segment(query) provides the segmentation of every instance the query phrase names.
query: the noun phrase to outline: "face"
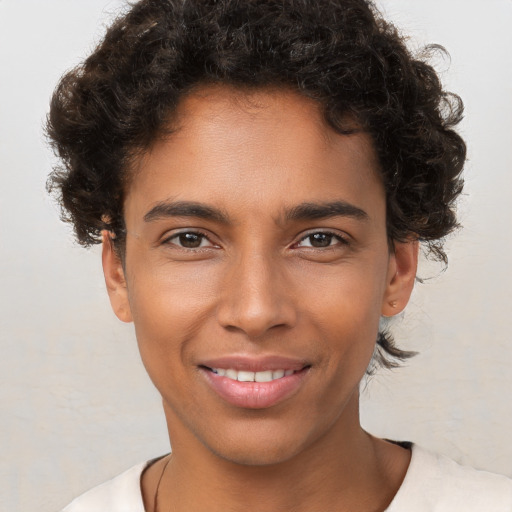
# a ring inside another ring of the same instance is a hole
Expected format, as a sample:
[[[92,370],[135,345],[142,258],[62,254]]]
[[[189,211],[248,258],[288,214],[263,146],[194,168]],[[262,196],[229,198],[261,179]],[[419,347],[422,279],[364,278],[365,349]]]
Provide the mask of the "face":
[[[371,141],[367,134],[338,135],[325,124],[316,103],[289,91],[269,91],[246,94],[224,87],[204,89],[185,98],[179,107],[176,132],[166,140],[159,141],[138,163],[124,203],[127,234],[124,270],[107,243],[103,245],[105,274],[113,308],[122,320],[134,322],[141,355],[150,376],[162,396],[173,446],[187,435],[221,458],[245,464],[267,464],[288,460],[329,436],[342,435],[358,424],[357,391],[374,349],[380,315],[394,314],[406,305],[415,274],[415,244],[399,244],[390,252],[386,232],[385,195]]]

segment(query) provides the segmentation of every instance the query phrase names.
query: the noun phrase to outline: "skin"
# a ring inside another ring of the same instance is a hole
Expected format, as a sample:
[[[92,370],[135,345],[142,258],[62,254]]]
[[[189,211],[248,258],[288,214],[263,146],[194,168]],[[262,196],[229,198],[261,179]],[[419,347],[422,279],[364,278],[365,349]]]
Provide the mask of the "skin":
[[[363,131],[350,136],[339,135],[327,126],[316,103],[293,92],[278,90],[243,92],[224,86],[203,88],[183,99],[178,109],[174,134],[158,142],[139,160],[127,191],[124,207],[127,236],[124,262],[117,257],[108,234],[104,233],[103,260],[106,283],[114,312],[122,321],[134,323],[143,363],[162,397],[173,451],[172,460],[162,459],[143,473],[142,488],[146,509],[153,512],[158,481],[168,461],[158,495],[158,511],[234,510],[271,511],[377,511],[386,509],[403,480],[411,454],[406,450],[368,435],[359,424],[359,385],[373,354],[380,315],[391,316],[404,309],[413,287],[417,261],[417,242],[395,243],[391,251],[386,232],[385,194],[371,138]],[[203,360],[226,355],[250,356],[273,355],[300,358],[310,366],[297,391],[278,404],[262,409],[240,408],[226,402],[212,390],[198,364]],[[315,218],[287,218],[284,212],[304,203],[325,204],[340,201],[365,213]],[[222,211],[229,222],[192,215],[146,215],[158,205],[187,200]],[[200,233],[191,239],[200,247],[183,247],[183,233]]]

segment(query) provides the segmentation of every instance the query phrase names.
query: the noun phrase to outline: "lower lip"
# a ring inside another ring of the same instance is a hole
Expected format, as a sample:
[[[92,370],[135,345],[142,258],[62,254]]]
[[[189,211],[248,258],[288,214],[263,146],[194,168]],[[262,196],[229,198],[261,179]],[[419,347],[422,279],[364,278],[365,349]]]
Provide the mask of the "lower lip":
[[[252,409],[261,409],[270,407],[281,402],[295,394],[299,389],[308,371],[306,368],[287,376],[268,382],[242,382],[223,377],[205,368],[201,368],[202,372],[205,376],[207,381],[212,388],[219,396],[232,405],[243,408]]]

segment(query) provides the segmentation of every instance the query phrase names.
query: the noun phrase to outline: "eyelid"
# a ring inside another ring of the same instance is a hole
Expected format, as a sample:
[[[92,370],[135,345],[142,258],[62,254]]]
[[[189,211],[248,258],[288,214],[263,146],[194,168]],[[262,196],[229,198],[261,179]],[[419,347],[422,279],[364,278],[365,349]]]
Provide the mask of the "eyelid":
[[[174,243],[173,244],[176,248],[188,251],[196,251],[213,247],[218,248],[220,244],[216,244],[206,232],[199,228],[183,228],[166,234],[159,243],[162,245],[171,244],[171,240],[176,238],[183,234],[189,233],[201,236],[208,241],[211,245],[210,247],[186,248]],[[329,229],[324,229],[316,228],[301,234],[298,240],[291,245],[296,246],[312,235],[320,233],[322,234],[329,235],[337,239],[340,245],[347,245],[351,244],[349,235]],[[308,249],[319,250],[323,250],[336,247],[336,245],[323,247],[308,247]]]
[[[202,230],[198,228],[182,228],[182,229],[168,233],[161,239],[160,245],[172,244],[179,249],[187,251],[197,251],[206,249],[212,247],[219,247],[219,245],[212,241],[211,237],[206,233]],[[189,234],[187,233],[199,235],[208,241],[211,245],[210,247],[186,248],[172,242],[170,241],[178,237],[183,234]]]
[[[330,235],[339,240],[339,245],[347,246],[351,243],[349,235],[329,229],[313,229],[304,234],[301,235],[298,241],[293,244],[295,246],[309,237],[315,234],[319,233],[327,235]],[[337,246],[331,246],[322,247],[307,247],[307,249],[322,250],[331,249]]]

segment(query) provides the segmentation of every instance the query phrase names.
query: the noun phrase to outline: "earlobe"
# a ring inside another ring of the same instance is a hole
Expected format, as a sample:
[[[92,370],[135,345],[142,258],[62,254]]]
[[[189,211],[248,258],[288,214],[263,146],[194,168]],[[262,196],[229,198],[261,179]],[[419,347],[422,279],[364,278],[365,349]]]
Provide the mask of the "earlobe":
[[[114,248],[111,233],[106,230],[102,231],[102,262],[105,281],[107,290],[112,308],[117,317],[124,322],[132,322],[132,317],[128,297],[128,293],[125,278],[123,266],[119,257]]]
[[[417,269],[419,244],[417,240],[411,240],[404,242],[394,242],[394,250],[390,257],[388,268],[387,283],[382,305],[382,315],[386,317],[394,316],[403,311],[408,302],[414,286]]]

